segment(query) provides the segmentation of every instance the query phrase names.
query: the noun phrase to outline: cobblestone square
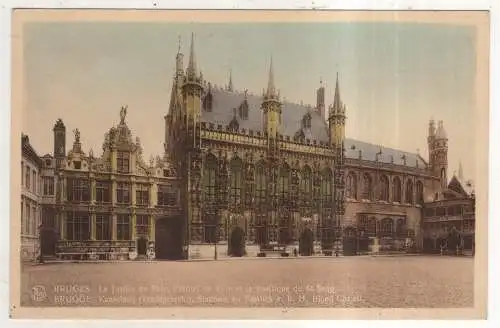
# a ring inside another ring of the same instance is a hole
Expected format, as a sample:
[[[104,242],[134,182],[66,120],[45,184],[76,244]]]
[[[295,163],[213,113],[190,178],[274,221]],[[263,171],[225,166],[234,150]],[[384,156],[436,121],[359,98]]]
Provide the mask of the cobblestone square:
[[[149,307],[170,306],[309,307],[420,307],[443,308],[473,306],[473,258],[404,256],[400,257],[354,257],[332,258],[268,259],[172,262],[68,263],[22,266],[21,306],[144,306]]]

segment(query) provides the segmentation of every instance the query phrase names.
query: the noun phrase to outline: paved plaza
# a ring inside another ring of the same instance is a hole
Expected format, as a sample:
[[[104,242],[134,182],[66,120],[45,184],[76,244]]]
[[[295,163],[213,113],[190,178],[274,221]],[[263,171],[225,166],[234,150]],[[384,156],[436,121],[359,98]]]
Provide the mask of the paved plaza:
[[[64,263],[22,266],[22,281],[21,306],[223,306],[306,307],[467,307],[473,306],[473,258],[460,257],[418,256],[382,257],[360,256],[361,257],[265,259],[178,262],[159,261],[151,262],[95,263]]]

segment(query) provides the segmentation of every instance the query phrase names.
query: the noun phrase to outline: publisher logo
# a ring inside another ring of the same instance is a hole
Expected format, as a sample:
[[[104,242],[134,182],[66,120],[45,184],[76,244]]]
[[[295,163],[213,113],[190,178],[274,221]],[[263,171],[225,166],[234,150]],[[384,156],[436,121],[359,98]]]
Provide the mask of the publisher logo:
[[[47,295],[46,290],[44,286],[34,286],[32,289],[32,299],[36,302],[41,302],[47,299]]]

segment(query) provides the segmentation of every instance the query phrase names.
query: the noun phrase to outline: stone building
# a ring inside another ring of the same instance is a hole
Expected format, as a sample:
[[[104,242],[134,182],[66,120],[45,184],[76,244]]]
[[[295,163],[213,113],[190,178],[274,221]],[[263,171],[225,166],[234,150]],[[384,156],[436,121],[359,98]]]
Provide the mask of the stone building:
[[[39,157],[29,141],[29,137],[23,134],[21,138],[22,153],[21,166],[21,179],[22,183],[21,192],[21,255],[21,260],[26,261],[30,261],[35,260],[38,254],[39,242],[40,207],[40,172],[42,163]]]
[[[441,252],[442,249],[451,254],[458,252],[474,253],[475,241],[475,194],[473,181],[464,179],[462,169],[460,164],[458,176],[454,174],[446,188],[440,192],[435,194],[434,201],[425,203],[425,209],[423,219],[423,251],[433,253]]]
[[[173,77],[170,101],[165,119],[165,151],[163,156],[145,162],[142,157],[142,148],[138,137],[134,140],[126,122],[126,107],[122,108],[118,125],[111,128],[105,136],[102,155],[95,157],[92,152],[85,153],[80,142],[80,132],[75,129],[73,148],[66,154],[66,128],[60,119],[54,127],[54,154],[43,156],[43,180],[50,186],[44,194],[43,230],[48,238],[42,238],[42,250],[63,257],[125,258],[145,255],[147,248],[155,250],[156,258],[178,258],[289,255],[296,251],[301,255],[374,252],[418,250],[423,247],[422,223],[424,203],[435,201],[435,195],[447,188],[448,140],[442,121],[428,123],[428,161],[417,153],[407,152],[346,138],[345,125],[348,109],[342,100],[338,75],[331,105],[327,105],[325,88],[321,85],[316,89],[316,105],[295,104],[283,100],[277,88],[271,59],[266,86],[261,95],[235,89],[230,75],[228,85],[222,88],[205,79],[197,66],[194,43],[192,39],[187,69],[180,49],[176,57],[176,70]]]

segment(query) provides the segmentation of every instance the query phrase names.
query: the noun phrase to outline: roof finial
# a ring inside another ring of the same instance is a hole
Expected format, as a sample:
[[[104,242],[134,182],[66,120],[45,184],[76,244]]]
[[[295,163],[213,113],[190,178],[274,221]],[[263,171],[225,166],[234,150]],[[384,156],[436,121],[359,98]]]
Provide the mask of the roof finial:
[[[181,40],[182,42],[181,37],[181,36],[179,33],[178,38],[178,53],[180,53],[181,49]]]
[[[229,72],[229,78],[228,91],[232,92],[233,90],[232,74],[232,69],[230,69]]]
[[[273,64],[273,57],[271,56],[270,62],[269,75],[267,92],[267,96],[270,97],[274,97],[276,92],[275,91],[274,79]]]
[[[340,91],[339,84],[339,75],[337,71],[336,77],[336,81],[334,97],[334,101],[333,105],[334,109],[337,109],[341,107]]]
[[[461,180],[463,180],[463,170],[461,160],[459,162],[458,174],[458,178]]]
[[[189,62],[187,72],[188,70],[188,76],[193,77],[197,76],[196,75],[196,63],[194,47],[194,32],[192,32],[191,40],[190,53]]]

